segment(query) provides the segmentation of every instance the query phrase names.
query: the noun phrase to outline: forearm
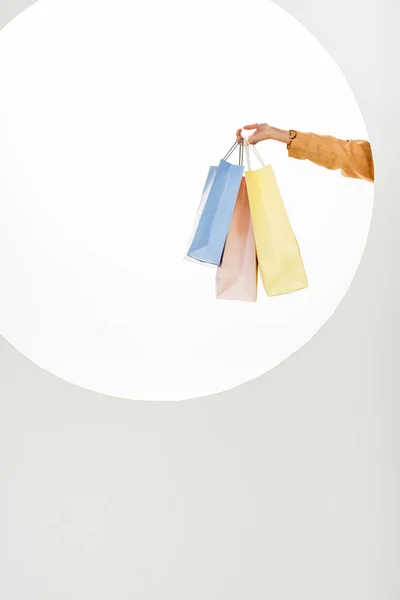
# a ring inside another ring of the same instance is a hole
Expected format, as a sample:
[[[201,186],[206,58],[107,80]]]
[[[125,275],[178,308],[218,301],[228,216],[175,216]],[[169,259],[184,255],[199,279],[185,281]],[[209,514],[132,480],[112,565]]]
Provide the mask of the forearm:
[[[289,130],[285,130],[274,127],[270,127],[270,129],[269,138],[273,140],[281,142],[286,144],[290,143]]]
[[[374,166],[370,142],[363,140],[344,140],[332,136],[320,135],[290,130],[285,130],[273,127],[266,123],[243,126],[245,130],[256,130],[248,139],[250,145],[266,140],[274,140],[286,144],[290,157],[303,160],[309,160],[316,164],[331,170],[340,169],[343,176],[362,179],[369,181],[374,181]],[[242,138],[240,128],[237,132],[238,143]]]

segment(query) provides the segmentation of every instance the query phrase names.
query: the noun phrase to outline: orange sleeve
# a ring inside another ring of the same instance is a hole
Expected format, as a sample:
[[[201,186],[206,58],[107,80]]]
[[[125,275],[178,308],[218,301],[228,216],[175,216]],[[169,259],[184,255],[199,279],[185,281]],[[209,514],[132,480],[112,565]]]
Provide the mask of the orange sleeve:
[[[344,140],[329,136],[318,135],[313,133],[307,133],[297,132],[297,136],[292,141],[289,147],[288,152],[290,157],[305,160],[309,160],[318,165],[331,170],[335,170],[340,169],[344,177],[357,178],[372,182],[374,181],[374,166],[370,142],[363,140]]]

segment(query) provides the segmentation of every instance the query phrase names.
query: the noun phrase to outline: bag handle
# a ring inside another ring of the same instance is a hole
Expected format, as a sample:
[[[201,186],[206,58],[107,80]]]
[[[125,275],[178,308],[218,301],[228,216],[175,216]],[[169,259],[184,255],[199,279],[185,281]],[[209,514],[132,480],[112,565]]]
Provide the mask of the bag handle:
[[[251,167],[250,154],[249,148],[250,146],[252,150],[262,167],[265,167],[265,164],[262,159],[260,155],[254,146],[255,145],[250,145],[248,141],[248,138],[244,138],[244,142],[243,143],[245,147],[247,163],[249,171],[252,171]]]
[[[244,143],[235,142],[228,152],[224,157],[222,160],[226,161],[233,153],[238,146],[239,146],[239,166],[243,166],[244,162],[244,150],[243,146],[246,144]],[[256,152],[256,155],[262,166],[265,166],[261,158],[254,148],[253,147],[253,151]],[[250,160],[249,155],[247,159],[248,164],[250,164]],[[248,148],[246,146],[246,152],[248,152]]]
[[[250,156],[248,139],[246,138],[243,139],[243,143],[246,153],[246,157],[247,165],[249,172],[251,169],[251,163]]]
[[[266,166],[264,162],[259,153],[254,145],[250,145],[250,146],[254,153],[260,163],[262,167],[264,167]]]
[[[224,157],[222,160],[225,161],[231,156],[238,146],[239,146],[239,166],[243,166],[243,157],[244,159],[243,150],[243,144],[241,144],[237,142],[235,142],[235,143]]]
[[[227,153],[223,158],[222,160],[226,161],[232,154],[235,150],[238,145],[240,145],[236,141]]]

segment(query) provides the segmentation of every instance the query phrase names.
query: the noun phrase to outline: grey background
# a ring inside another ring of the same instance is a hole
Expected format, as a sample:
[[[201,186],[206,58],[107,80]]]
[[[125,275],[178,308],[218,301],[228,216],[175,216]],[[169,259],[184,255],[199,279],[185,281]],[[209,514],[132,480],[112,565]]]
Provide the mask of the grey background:
[[[305,24],[335,58],[351,84],[364,115],[373,147],[376,167],[375,210],[367,249],[350,291],[331,320],[309,344],[275,370],[245,386],[217,396],[179,403],[144,403],[114,399],[79,389],[43,372],[0,338],[0,459],[1,481],[0,510],[0,600],[175,599],[215,599],[394,600],[400,598],[399,565],[399,447],[397,443],[399,383],[397,373],[399,308],[398,261],[399,201],[397,163],[399,154],[398,31],[400,8],[398,0],[323,0],[282,0],[278,3]],[[27,0],[0,0],[0,27],[31,3]]]

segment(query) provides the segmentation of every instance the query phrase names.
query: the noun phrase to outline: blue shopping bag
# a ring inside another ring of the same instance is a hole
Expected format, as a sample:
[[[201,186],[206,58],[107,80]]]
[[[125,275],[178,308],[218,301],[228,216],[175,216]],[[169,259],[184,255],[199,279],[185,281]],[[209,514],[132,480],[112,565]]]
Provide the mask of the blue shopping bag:
[[[231,164],[227,160],[239,144],[235,143],[224,158],[220,162],[218,167],[214,166],[210,167],[206,181],[197,215],[195,230],[187,254],[190,259],[200,262],[218,266],[220,264],[235,205],[244,171],[244,166]]]

